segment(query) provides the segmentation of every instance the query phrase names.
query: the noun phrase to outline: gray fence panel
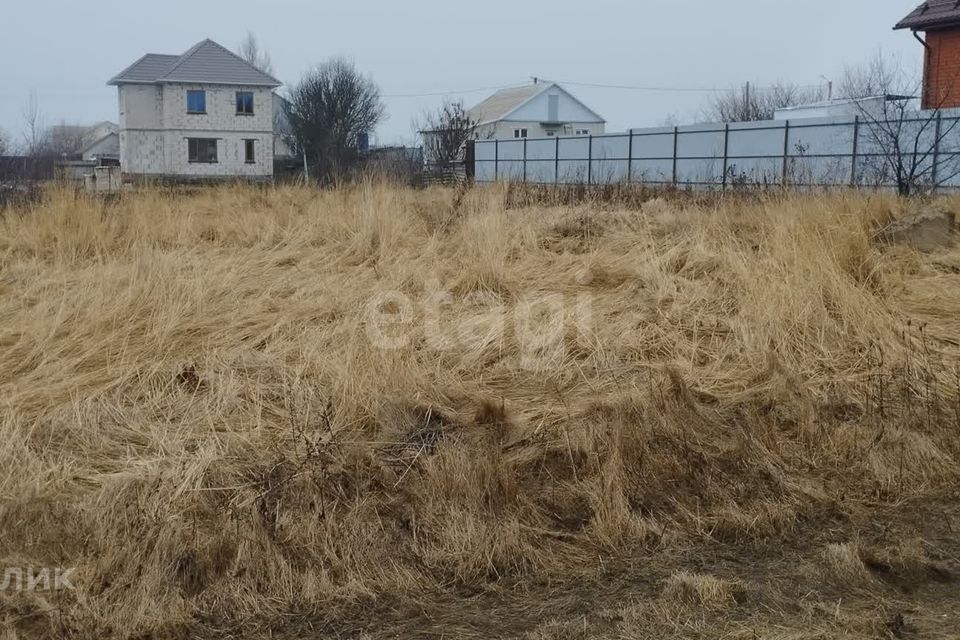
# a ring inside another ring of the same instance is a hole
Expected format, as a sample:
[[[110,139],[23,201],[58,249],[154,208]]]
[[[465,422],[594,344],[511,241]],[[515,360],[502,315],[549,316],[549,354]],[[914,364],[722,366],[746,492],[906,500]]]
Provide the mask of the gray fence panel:
[[[626,182],[628,174],[628,164],[626,160],[618,160],[594,160],[591,164],[591,182],[595,184],[613,184]]]
[[[728,180],[735,182],[747,182],[759,184],[775,184],[781,182],[783,173],[783,162],[781,158],[754,158],[728,158]]]
[[[535,161],[548,160],[553,161],[555,157],[556,147],[556,138],[548,138],[546,139],[530,139],[527,143],[527,147],[526,156],[528,160]]]
[[[702,185],[711,184],[723,184],[723,158],[701,159],[693,159],[693,160],[677,158],[677,181],[681,184],[698,184]]]
[[[589,150],[589,138],[581,136],[579,137],[561,137],[559,145],[559,160],[577,160],[584,161],[588,158]]]
[[[475,144],[475,151],[474,155],[477,162],[492,161],[495,159],[497,150],[497,142],[492,140],[488,141],[477,141]]]
[[[549,184],[555,182],[555,162],[552,157],[548,159],[528,160],[526,168],[526,182]]]
[[[803,123],[803,121],[793,121],[789,129],[788,146],[788,154],[799,156],[822,155],[848,155],[852,153],[853,129],[845,121],[844,126],[839,127],[835,124],[823,124]]]
[[[779,126],[772,127],[768,124],[764,127],[731,127],[728,144],[728,158],[753,158],[761,156],[775,156],[782,159],[782,154],[785,123],[775,123]]]
[[[625,134],[615,134],[617,135],[594,136],[592,143],[592,159],[597,160],[623,160],[626,166],[626,159],[630,156],[629,141],[629,136]]]
[[[586,163],[579,160],[558,160],[558,183],[563,184],[577,184],[586,183],[588,178]]]
[[[677,150],[677,158],[684,158],[723,157],[725,133],[722,124],[719,129],[704,129],[691,131],[681,127],[678,133]]]
[[[665,133],[649,134],[641,134],[635,133],[633,137],[633,159],[671,158],[671,165],[674,152],[674,133],[672,129]]]
[[[673,183],[673,163],[672,159],[656,159],[652,160],[638,159],[634,159],[631,165],[631,181],[639,183]]]
[[[579,183],[640,182],[685,185],[736,185],[740,184],[849,185],[891,186],[896,184],[889,136],[881,132],[884,126],[866,116],[825,118],[641,129],[629,133],[522,140],[476,141],[475,159],[477,181],[518,180],[546,183]],[[915,171],[924,183],[960,187],[960,110],[949,110],[938,115],[930,112],[913,113],[902,125],[900,157],[908,169],[916,163]]]
[[[498,158],[501,162],[506,161],[517,160],[522,161],[524,158],[524,152],[525,140],[519,139],[515,140],[500,140],[498,145],[499,149]]]

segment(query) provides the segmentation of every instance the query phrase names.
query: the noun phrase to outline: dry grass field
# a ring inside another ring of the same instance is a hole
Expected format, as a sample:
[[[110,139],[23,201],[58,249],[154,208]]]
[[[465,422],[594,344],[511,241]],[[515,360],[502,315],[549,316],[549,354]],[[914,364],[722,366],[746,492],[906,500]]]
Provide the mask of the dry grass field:
[[[649,201],[558,198],[499,187],[421,191],[369,184],[325,192],[295,187],[225,187],[190,193],[144,189],[107,202],[52,190],[41,204],[2,212],[0,237],[0,568],[72,568],[72,588],[0,590],[0,638],[520,638],[531,640],[678,638],[957,638],[960,630],[960,252],[955,244],[926,254],[882,241],[882,228],[911,205],[886,196],[852,193],[711,198],[676,195]]]

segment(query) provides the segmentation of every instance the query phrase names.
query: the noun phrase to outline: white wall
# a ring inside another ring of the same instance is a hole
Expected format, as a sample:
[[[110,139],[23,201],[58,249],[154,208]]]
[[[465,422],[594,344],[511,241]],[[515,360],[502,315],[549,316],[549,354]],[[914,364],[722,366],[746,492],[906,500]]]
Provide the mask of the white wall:
[[[509,120],[535,122],[554,121],[566,123],[588,123],[603,124],[597,116],[578,101],[574,99],[565,92],[558,89],[552,89],[541,93],[509,115]],[[552,93],[558,97],[558,111],[556,121],[552,118],[549,112],[549,97]]]
[[[503,120],[478,127],[479,139],[513,139],[515,135],[515,129],[527,128],[527,138],[548,137],[548,128],[544,127],[540,121],[511,120]],[[580,121],[565,122],[560,128],[549,128],[555,135],[572,136],[576,131],[585,129],[589,131],[589,135],[599,135],[605,133],[605,124],[596,122]]]

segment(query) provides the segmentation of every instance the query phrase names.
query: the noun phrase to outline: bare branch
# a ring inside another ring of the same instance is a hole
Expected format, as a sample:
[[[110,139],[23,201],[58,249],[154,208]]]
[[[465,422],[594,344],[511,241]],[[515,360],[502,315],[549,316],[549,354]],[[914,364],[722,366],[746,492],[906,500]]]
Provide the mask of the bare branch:
[[[248,32],[245,39],[238,48],[238,55],[255,67],[261,71],[269,75],[273,76],[273,69],[271,57],[266,51],[261,51],[256,37],[252,32]]]
[[[477,135],[478,121],[470,117],[462,102],[445,102],[436,111],[425,114],[419,127],[419,132],[423,138],[425,159],[430,164],[442,169],[452,166],[460,157],[463,146],[467,140],[474,139]]]
[[[744,87],[730,90],[714,97],[703,113],[705,120],[721,122],[743,122],[773,119],[776,110],[821,100],[824,96],[822,89],[809,89],[790,84],[778,83],[770,87],[748,89]]]

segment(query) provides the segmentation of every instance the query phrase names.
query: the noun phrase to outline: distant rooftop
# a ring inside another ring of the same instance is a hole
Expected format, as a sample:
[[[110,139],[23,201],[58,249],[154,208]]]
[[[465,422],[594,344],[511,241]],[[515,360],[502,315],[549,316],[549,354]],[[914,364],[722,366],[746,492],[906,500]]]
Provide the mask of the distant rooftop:
[[[960,26],[960,0],[928,0],[919,6],[896,25],[893,29],[911,29],[917,31],[923,31],[956,26]]]
[[[469,117],[481,124],[500,120],[515,109],[554,85],[553,83],[536,83],[507,88],[499,90],[469,110]]]
[[[109,81],[108,85],[177,83],[220,84],[277,87],[282,84],[270,75],[261,71],[233,52],[212,40],[208,39],[195,45],[182,55],[147,54],[122,71]]]
[[[815,108],[838,107],[846,105],[854,105],[869,102],[882,102],[908,100],[915,99],[915,96],[910,96],[890,94],[866,96],[856,98],[836,98],[786,107],[779,108],[777,111],[791,111]]]

